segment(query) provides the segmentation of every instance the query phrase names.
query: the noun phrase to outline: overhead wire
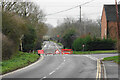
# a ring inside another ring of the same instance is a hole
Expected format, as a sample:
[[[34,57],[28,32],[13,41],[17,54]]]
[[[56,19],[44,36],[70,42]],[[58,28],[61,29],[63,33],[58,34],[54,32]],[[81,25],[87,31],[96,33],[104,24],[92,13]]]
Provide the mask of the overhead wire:
[[[82,6],[86,4],[90,3],[95,0],[91,0],[91,1],[86,2],[82,4],[78,5],[68,9],[60,11],[53,13],[47,14],[46,16],[54,15],[60,13],[65,12],[71,10],[80,6]]]

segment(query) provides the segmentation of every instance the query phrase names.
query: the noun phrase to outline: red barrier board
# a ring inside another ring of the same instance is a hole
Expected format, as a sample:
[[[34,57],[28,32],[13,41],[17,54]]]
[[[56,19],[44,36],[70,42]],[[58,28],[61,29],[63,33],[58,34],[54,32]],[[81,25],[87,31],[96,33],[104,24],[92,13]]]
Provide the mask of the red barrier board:
[[[44,50],[38,50],[38,54],[44,54]]]
[[[62,54],[72,54],[73,53],[72,49],[61,49]]]

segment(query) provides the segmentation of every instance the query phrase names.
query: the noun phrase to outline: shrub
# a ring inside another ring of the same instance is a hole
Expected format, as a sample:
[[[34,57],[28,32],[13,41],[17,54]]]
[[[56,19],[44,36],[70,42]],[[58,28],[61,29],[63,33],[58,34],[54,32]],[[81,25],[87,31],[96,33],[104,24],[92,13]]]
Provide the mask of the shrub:
[[[2,59],[5,60],[10,59],[12,56],[17,50],[15,44],[13,44],[13,41],[8,38],[4,35],[2,33]]]
[[[88,36],[84,38],[78,38],[75,40],[74,41],[72,45],[73,50],[77,51],[82,50],[83,50],[83,49],[82,45],[86,45],[84,46],[84,50],[88,50],[90,46],[87,44],[91,42],[91,40],[90,36]]]
[[[2,41],[2,59],[10,59],[12,55],[16,53],[19,49],[20,38],[22,34],[24,34],[27,29],[25,25],[25,20],[14,13],[6,12],[2,12],[2,35],[3,33],[2,38],[3,36]]]
[[[68,30],[64,33],[66,34],[63,34],[62,40],[62,44],[67,48],[72,48],[72,44],[76,37],[76,31],[73,29],[69,29],[71,30]]]

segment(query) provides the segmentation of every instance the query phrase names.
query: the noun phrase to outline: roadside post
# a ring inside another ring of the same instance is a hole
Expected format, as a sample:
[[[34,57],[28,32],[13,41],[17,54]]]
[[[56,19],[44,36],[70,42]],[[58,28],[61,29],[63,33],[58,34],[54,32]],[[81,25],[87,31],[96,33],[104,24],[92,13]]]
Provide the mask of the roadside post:
[[[83,43],[82,48],[83,46],[83,52],[84,50],[85,45]]]

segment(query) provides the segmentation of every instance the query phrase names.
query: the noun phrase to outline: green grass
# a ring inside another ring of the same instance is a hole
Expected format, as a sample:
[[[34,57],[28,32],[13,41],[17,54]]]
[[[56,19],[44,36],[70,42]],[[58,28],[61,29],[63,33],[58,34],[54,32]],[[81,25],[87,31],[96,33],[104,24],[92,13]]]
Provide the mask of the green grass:
[[[102,60],[104,61],[113,61],[119,64],[120,64],[120,56],[115,56],[111,57],[107,57]]]
[[[62,43],[58,43],[58,45],[63,46],[63,44]]]
[[[0,64],[1,66],[2,64],[2,74],[4,74],[8,72],[14,71],[15,70],[26,66],[36,61],[37,59],[38,61],[39,56],[37,54],[27,53],[19,52],[17,55],[12,58],[8,60],[2,61]]]
[[[91,54],[104,53],[114,53],[118,51],[115,50],[103,50],[99,51],[73,51],[73,54]]]

